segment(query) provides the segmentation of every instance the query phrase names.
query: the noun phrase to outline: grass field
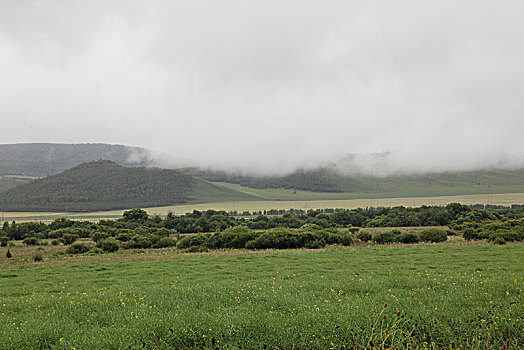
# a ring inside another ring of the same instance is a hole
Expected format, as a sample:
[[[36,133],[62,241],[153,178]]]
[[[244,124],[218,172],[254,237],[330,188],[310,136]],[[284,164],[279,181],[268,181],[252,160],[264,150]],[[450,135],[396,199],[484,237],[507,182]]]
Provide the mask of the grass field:
[[[230,347],[282,349],[325,349],[347,347],[366,348],[373,344],[378,347],[470,349],[489,348],[518,348],[524,340],[522,294],[524,287],[524,245],[515,244],[504,246],[481,245],[467,246],[446,246],[438,245],[415,248],[400,247],[376,249],[301,251],[249,253],[181,254],[169,260],[79,264],[4,270],[0,271],[0,349],[50,349],[185,348],[222,349]]]
[[[454,202],[465,204],[492,204],[503,205],[520,204],[524,203],[524,193],[506,193],[504,194],[448,196],[392,198],[340,200],[328,200],[286,201],[282,200],[244,201],[217,202],[211,203],[190,204],[149,208],[144,209],[150,214],[166,215],[170,212],[177,214],[183,214],[197,210],[205,210],[210,209],[231,211],[235,210],[239,212],[278,209],[301,209],[344,208],[349,209],[371,207],[387,207],[400,206],[415,207],[423,205],[444,205]],[[39,221],[48,222],[60,217],[67,217],[79,220],[113,219],[121,217],[124,210],[87,213],[58,213],[36,212],[0,212],[0,222],[16,220],[17,222],[28,221]]]

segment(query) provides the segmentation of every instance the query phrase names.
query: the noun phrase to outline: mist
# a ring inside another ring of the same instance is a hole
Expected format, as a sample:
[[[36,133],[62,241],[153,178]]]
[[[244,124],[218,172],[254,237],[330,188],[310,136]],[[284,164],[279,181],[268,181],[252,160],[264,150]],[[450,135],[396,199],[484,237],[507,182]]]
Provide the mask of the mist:
[[[524,167],[524,52],[524,3],[520,1],[319,1],[70,1],[0,1],[0,143],[41,142],[81,143],[96,142],[142,146],[154,151],[158,163],[173,166],[198,166],[255,174],[283,174],[297,168],[331,166],[342,172],[381,175],[425,172]]]

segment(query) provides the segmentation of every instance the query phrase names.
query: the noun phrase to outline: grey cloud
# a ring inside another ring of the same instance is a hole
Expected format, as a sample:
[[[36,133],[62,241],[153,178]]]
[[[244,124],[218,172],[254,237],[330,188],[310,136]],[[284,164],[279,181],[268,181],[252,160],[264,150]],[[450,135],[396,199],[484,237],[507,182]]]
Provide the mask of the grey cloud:
[[[191,164],[261,173],[282,173],[298,167],[311,167],[341,160],[344,154],[390,152],[388,157],[363,156],[339,167],[345,171],[359,171],[379,175],[391,172],[439,171],[499,166],[523,167],[524,141],[521,136],[524,129],[524,47],[519,43],[524,34],[524,4],[520,1],[389,1],[153,1],[28,1],[0,2],[0,114],[4,132],[0,142],[108,142],[145,146],[157,151],[174,164]]]

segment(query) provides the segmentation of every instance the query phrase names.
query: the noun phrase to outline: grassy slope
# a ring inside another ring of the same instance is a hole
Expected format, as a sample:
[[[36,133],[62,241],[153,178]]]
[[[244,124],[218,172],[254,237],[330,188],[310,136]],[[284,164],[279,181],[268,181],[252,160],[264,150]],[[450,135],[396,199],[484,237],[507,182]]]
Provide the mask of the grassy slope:
[[[524,341],[522,332],[523,294],[524,244],[489,246],[366,249],[347,251],[256,253],[244,256],[182,255],[180,259],[168,260],[60,266],[0,271],[0,319],[0,348],[77,348],[88,349],[142,347],[141,339],[151,348],[185,348],[205,342],[209,345],[213,336],[220,341],[220,348],[227,344],[234,348],[260,348],[266,343],[270,349],[278,346],[283,349],[302,348],[328,349],[350,343],[351,334],[365,347],[371,339],[380,344],[379,337],[396,332],[393,347],[408,348],[407,342],[427,340],[441,347],[472,348],[481,340],[480,348],[501,348],[502,333],[512,332],[512,343]],[[485,320],[491,317],[487,311],[495,313],[497,324],[486,327]],[[419,323],[413,334],[409,335],[413,328],[407,324],[410,315]],[[362,325],[364,337],[359,339],[352,329],[360,331]],[[397,311],[408,316],[401,318],[395,315]],[[504,303],[504,309],[492,306]],[[381,326],[384,315],[388,318]]]
[[[205,203],[227,201],[245,201],[262,200],[257,194],[251,194],[241,190],[240,191],[234,188],[217,183],[213,183],[208,181],[197,178],[192,190],[187,201],[190,203]]]

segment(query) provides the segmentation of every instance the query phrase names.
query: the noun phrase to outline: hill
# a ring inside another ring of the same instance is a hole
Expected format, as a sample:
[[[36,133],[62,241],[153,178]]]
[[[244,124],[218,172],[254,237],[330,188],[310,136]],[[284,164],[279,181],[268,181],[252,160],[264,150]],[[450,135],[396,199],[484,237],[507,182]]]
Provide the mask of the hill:
[[[20,185],[1,193],[0,204],[1,211],[94,211],[143,207],[161,206],[191,202],[226,200],[237,200],[258,199],[256,197],[218,186],[174,170],[141,167],[137,168],[126,167],[110,161],[94,161],[77,166],[61,173]]]
[[[338,198],[373,198],[397,196],[401,197],[412,196],[427,196],[473,194],[524,192],[524,169],[512,170],[485,170],[420,174],[397,176],[378,177],[359,175],[345,175],[329,168],[320,168],[313,170],[298,170],[291,174],[283,176],[273,176],[260,177],[192,168],[182,169],[186,173],[212,181],[232,184],[240,186],[226,186],[229,188],[239,190],[241,186],[245,188],[257,189],[257,191],[243,191],[259,196],[268,191],[274,197],[274,189],[281,189],[313,192],[318,193],[330,193]]]
[[[143,148],[120,145],[98,144],[64,144],[42,143],[29,143],[27,144],[8,144],[0,145],[0,175],[23,175],[40,177],[59,173],[83,163],[102,159],[109,160],[122,164],[132,166],[148,166],[149,151]]]

